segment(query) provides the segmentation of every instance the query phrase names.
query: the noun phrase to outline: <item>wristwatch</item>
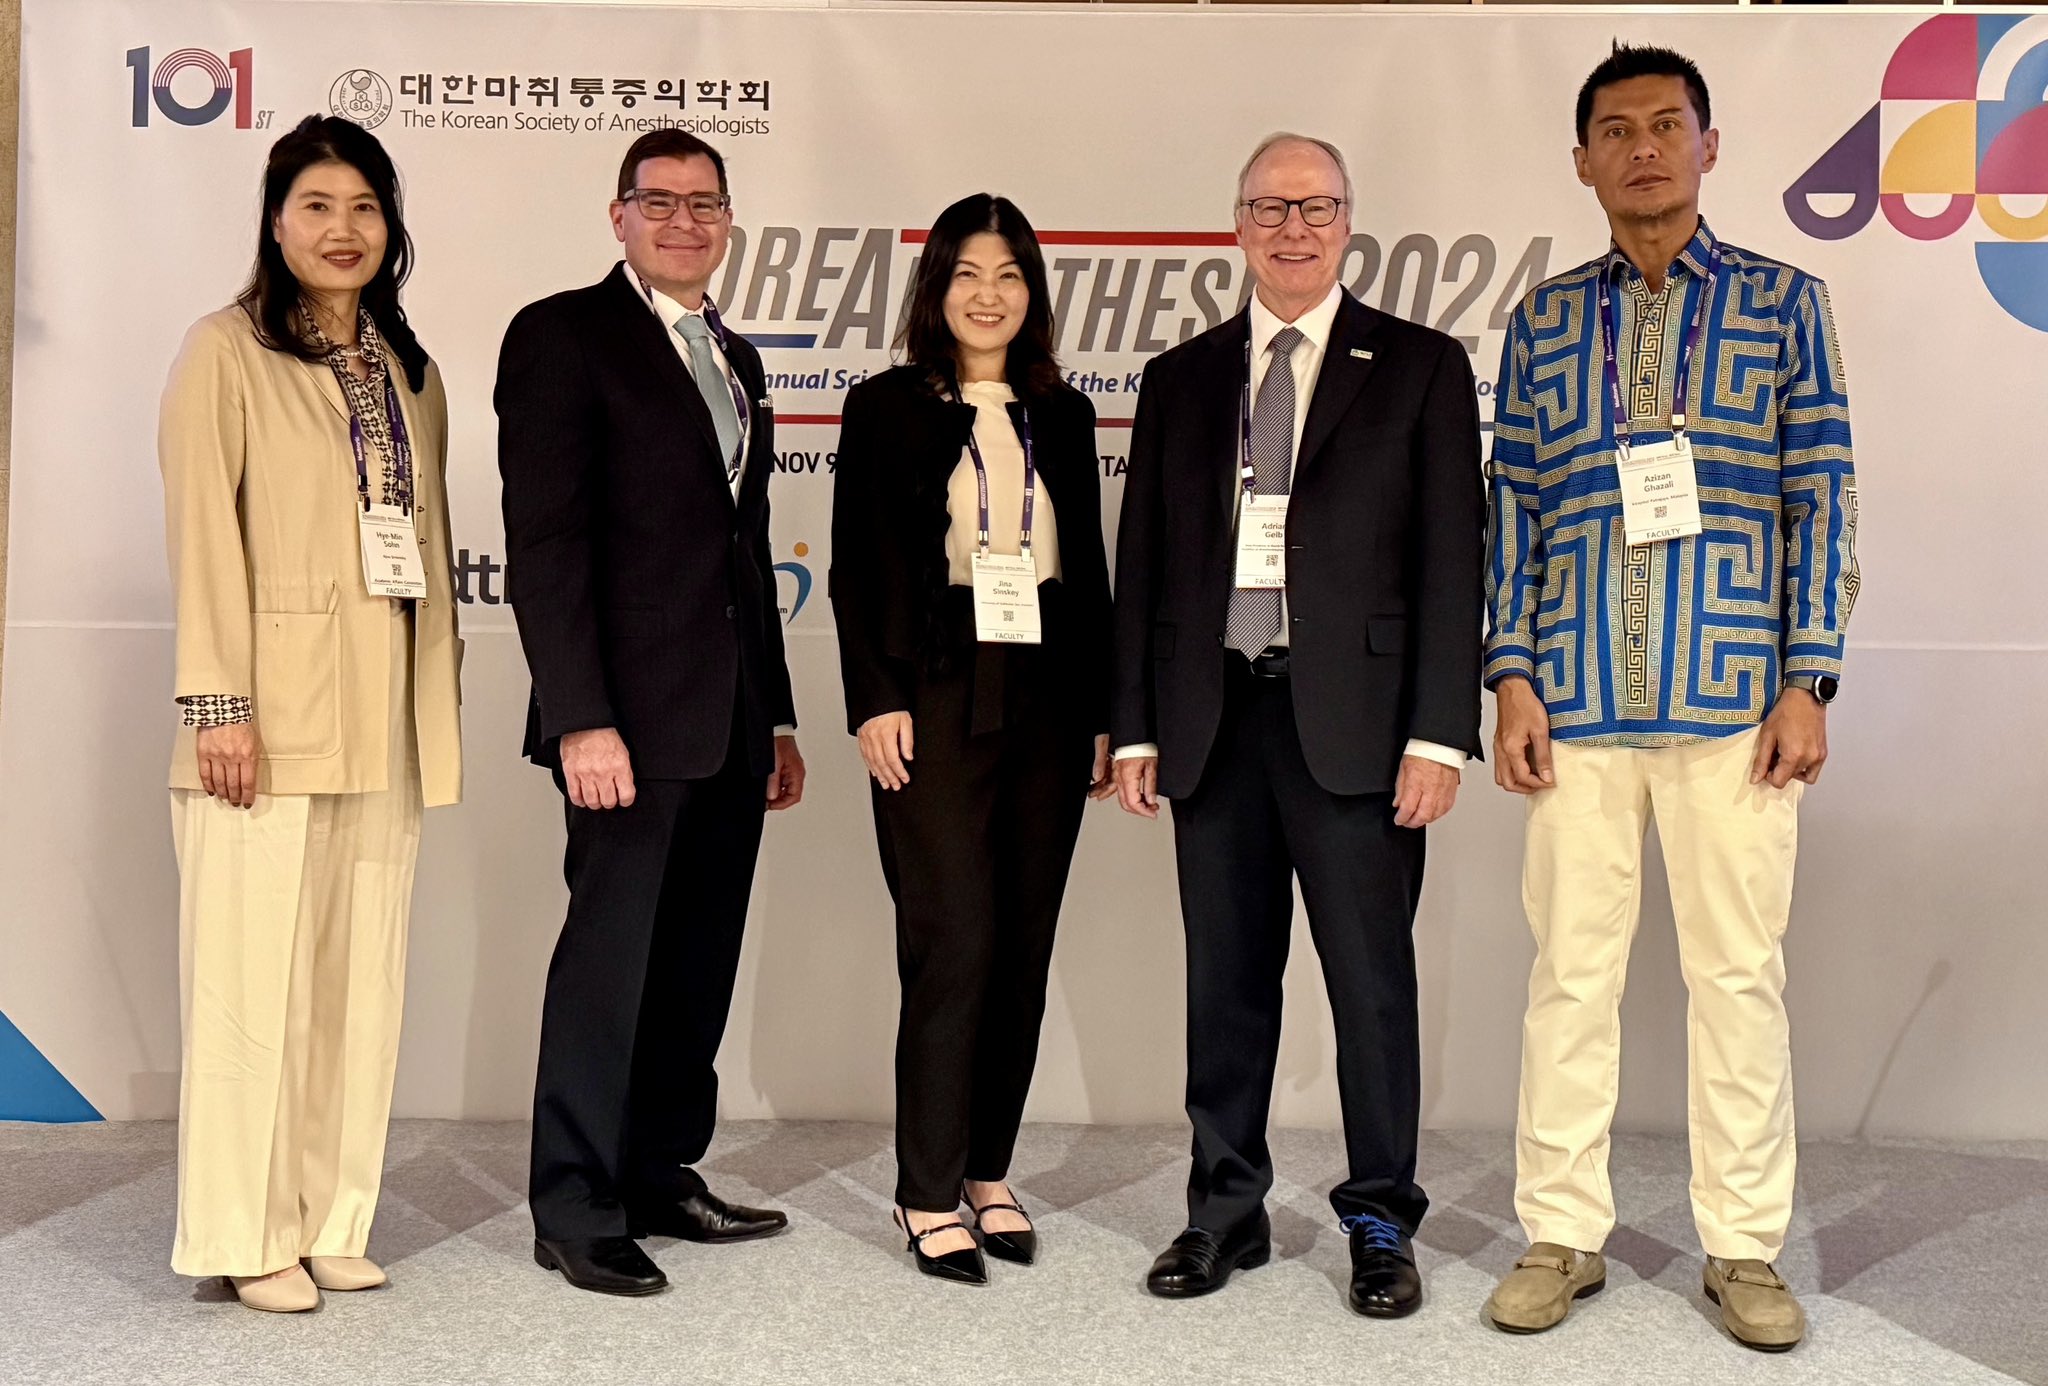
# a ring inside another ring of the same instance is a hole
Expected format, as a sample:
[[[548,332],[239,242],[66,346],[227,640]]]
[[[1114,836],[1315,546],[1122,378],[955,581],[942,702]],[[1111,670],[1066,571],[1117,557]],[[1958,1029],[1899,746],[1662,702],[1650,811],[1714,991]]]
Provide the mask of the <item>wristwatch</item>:
[[[1839,682],[1834,676],[1803,674],[1790,676],[1786,680],[1786,686],[1803,688],[1814,696],[1823,705],[1832,703],[1838,694]]]

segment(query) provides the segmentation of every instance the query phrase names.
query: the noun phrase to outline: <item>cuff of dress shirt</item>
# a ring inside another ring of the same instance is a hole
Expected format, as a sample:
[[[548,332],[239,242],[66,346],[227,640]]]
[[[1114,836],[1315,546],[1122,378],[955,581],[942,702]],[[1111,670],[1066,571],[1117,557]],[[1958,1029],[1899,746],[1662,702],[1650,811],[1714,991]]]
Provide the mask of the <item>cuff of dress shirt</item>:
[[[1135,743],[1115,748],[1111,759],[1118,761],[1137,758],[1159,758],[1159,747],[1152,743]]]
[[[778,738],[783,737],[793,737],[797,732],[797,727],[793,724],[779,725],[774,729],[774,736]]]
[[[1421,739],[1410,739],[1404,749],[1404,755],[1427,759],[1461,771],[1468,757],[1466,752]]]

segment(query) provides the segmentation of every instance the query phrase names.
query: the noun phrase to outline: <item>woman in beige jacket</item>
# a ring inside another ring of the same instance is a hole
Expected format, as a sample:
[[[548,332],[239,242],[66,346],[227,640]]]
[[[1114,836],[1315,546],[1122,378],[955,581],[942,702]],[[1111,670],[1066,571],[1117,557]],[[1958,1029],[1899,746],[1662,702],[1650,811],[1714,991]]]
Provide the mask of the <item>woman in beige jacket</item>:
[[[374,135],[347,121],[311,116],[271,148],[255,270],[235,305],[202,318],[189,332],[163,395],[159,444],[177,614],[176,692],[183,714],[169,783],[179,868],[183,1050],[177,1231],[172,1264],[180,1274],[230,1276],[244,1305],[269,1310],[311,1309],[320,1291],[369,1288],[385,1277],[365,1256],[380,1180],[399,1033],[407,924],[422,809],[460,798],[459,665],[445,490],[446,400],[438,373],[407,324],[398,296],[411,264],[394,167]]]

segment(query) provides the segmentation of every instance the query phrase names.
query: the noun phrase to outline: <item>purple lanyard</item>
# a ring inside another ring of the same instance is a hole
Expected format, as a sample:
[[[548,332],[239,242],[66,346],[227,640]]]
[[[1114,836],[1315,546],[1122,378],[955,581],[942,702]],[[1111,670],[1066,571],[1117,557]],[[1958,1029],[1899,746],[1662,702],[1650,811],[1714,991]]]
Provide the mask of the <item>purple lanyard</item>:
[[[393,464],[394,474],[405,486],[406,498],[405,512],[409,517],[412,512],[411,494],[412,458],[407,431],[387,364],[385,384],[385,405],[393,442],[394,457]],[[350,412],[350,437],[358,478],[358,487],[363,509],[367,514],[372,504],[368,476],[368,457],[363,427],[352,406]]]
[[[1251,386],[1252,352],[1249,337],[1245,347],[1245,367],[1241,387],[1240,420],[1241,448],[1241,482],[1244,496],[1249,497],[1255,495],[1255,473],[1251,445]]]
[[[1674,436],[1682,436],[1686,428],[1689,378],[1693,357],[1703,336],[1705,311],[1716,284],[1720,259],[1718,244],[1709,244],[1707,273],[1701,284],[1685,343],[1681,349],[1674,385],[1674,398],[1671,416]],[[1605,352],[1605,379],[1610,397],[1616,443],[1625,457],[1632,443],[1631,421],[1622,397],[1616,350],[1618,326],[1612,301],[1611,276],[1602,270],[1600,298]]]
[[[1030,557],[1032,549],[1035,503],[1035,468],[1033,440],[1027,409],[1019,409],[1022,420],[1019,435],[1025,458],[1024,483],[1021,528],[1021,556]],[[990,494],[986,468],[971,424],[967,444],[976,474],[978,491],[978,538],[980,550],[986,556],[990,547]]]

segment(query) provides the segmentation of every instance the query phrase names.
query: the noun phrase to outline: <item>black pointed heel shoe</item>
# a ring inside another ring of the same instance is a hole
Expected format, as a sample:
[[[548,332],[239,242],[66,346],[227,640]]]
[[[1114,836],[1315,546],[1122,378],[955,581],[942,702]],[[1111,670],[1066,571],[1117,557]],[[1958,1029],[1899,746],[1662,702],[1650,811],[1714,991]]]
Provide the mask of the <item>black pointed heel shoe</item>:
[[[906,1210],[899,1208],[893,1216],[897,1226],[907,1235],[906,1248],[913,1256],[917,1268],[920,1272],[949,1282],[970,1285],[986,1285],[989,1280],[981,1248],[975,1246],[934,1256],[927,1254],[922,1247],[924,1240],[941,1232],[957,1229],[966,1230],[965,1225],[957,1219],[920,1232],[910,1231]]]
[[[982,1215],[993,1210],[1012,1211],[1030,1221],[1030,1214],[1017,1202],[993,1202],[979,1206],[974,1205],[963,1184],[961,1198],[975,1215],[984,1250],[989,1255],[1015,1264],[1030,1265],[1035,1262],[1036,1246],[1035,1227],[1018,1231],[992,1231],[980,1226]]]

